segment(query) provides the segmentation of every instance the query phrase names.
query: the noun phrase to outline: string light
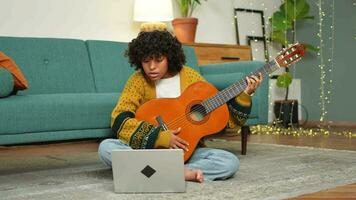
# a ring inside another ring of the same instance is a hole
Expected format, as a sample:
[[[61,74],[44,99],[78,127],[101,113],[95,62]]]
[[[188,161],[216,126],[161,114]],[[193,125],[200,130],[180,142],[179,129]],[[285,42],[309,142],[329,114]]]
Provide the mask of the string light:
[[[353,5],[355,8],[356,6],[356,0],[354,0]],[[356,40],[356,31],[354,34],[354,40]],[[354,30],[356,30],[356,25],[354,23]]]
[[[306,128],[296,127],[282,128],[278,126],[262,125],[258,125],[254,126],[250,126],[251,134],[260,135],[282,135],[298,137],[305,136],[311,137],[322,136],[327,136],[331,135],[342,136],[349,138],[356,138],[356,132],[354,131],[331,131],[327,129],[321,128]]]
[[[331,53],[331,58],[327,59],[330,63],[330,67],[329,71],[328,71],[330,75],[329,84],[330,86],[327,92],[327,96],[329,97],[327,103],[330,104],[331,102],[331,91],[335,88],[332,88],[333,78],[334,62],[334,58],[335,40],[335,0],[333,0],[331,6],[331,8],[332,14],[330,15],[331,19],[331,23],[332,23],[330,27],[331,37],[329,37],[329,40],[331,40],[331,49],[330,47]]]
[[[319,25],[319,30],[317,35],[320,39],[319,48],[318,56],[320,57],[320,63],[318,66],[320,69],[320,95],[319,99],[320,99],[319,105],[321,110],[321,115],[319,120],[322,122],[325,120],[326,113],[325,112],[325,103],[324,99],[325,95],[324,80],[325,76],[324,63],[323,51],[324,47],[322,37],[323,39],[323,17],[322,6],[322,2],[323,1],[319,0],[317,6],[318,6],[319,20],[320,20]]]
[[[319,20],[320,20],[319,25],[319,30],[317,35],[320,39],[318,56],[320,57],[320,63],[318,66],[320,69],[320,100],[319,104],[321,112],[320,118],[320,122],[325,122],[328,113],[327,109],[327,105],[330,104],[331,100],[332,83],[333,83],[332,77],[334,65],[334,60],[333,62],[334,54],[334,33],[335,25],[334,16],[335,0],[330,4],[332,14],[328,16],[331,18],[331,22],[330,26],[325,25],[324,19],[326,15],[322,8],[323,8],[323,4],[322,0],[319,0],[317,4],[318,8]],[[328,45],[324,40],[325,38],[329,39],[330,47],[330,57],[327,59],[324,50],[329,49],[325,47]],[[323,32],[324,27],[331,27],[330,28],[330,31]],[[327,33],[332,34],[328,37],[327,37]],[[331,122],[327,123],[329,127]],[[324,123],[320,123],[323,125]]]
[[[267,16],[266,15],[267,11],[268,13],[268,9],[265,4],[265,3],[262,2],[261,5],[264,11],[263,14],[263,19],[265,19],[264,25],[265,23],[265,29],[266,31],[264,36],[262,37],[268,38],[268,35],[267,35],[269,31],[266,30],[268,30],[267,27],[269,27],[269,21]],[[266,45],[264,54],[266,55],[265,58],[265,62],[269,62],[268,61],[273,59],[272,55],[268,53],[268,48],[270,45],[270,40],[268,39],[266,39]],[[271,92],[268,92],[268,97],[269,107],[267,108],[272,108],[272,109],[268,109],[268,116],[272,115],[272,114],[274,102],[272,102],[272,99]],[[272,85],[270,84],[267,86],[269,87],[269,91],[272,91]],[[275,11],[277,8],[277,6],[274,6]],[[271,76],[270,74],[269,76]]]

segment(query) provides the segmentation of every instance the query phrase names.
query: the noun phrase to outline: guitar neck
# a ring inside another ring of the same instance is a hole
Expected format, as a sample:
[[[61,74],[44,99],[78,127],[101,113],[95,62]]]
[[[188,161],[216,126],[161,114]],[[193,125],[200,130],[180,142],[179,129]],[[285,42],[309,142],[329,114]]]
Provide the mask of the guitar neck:
[[[244,91],[247,86],[247,83],[245,78],[236,82],[223,90],[219,92],[215,95],[205,100],[202,104],[205,108],[207,113],[209,113],[224,104],[230,100],[235,97],[243,91]],[[275,60],[273,60],[267,63],[262,67],[248,75],[249,76],[254,75],[258,76],[260,72],[264,77],[279,68],[279,66]]]

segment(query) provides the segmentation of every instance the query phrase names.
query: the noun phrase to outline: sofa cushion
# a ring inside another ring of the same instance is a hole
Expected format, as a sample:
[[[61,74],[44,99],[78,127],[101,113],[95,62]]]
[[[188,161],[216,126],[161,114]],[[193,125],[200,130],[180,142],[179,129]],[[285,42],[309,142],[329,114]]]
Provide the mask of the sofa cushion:
[[[0,100],[0,109],[2,113],[0,116],[1,127],[0,125],[0,134],[15,134],[37,132],[72,130],[106,128],[110,127],[110,120],[111,112],[115,105],[119,96],[119,93],[104,93],[100,94],[96,93],[84,93],[80,94],[63,94],[29,95],[22,96],[20,95],[12,96]]]
[[[10,94],[13,90],[14,84],[14,80],[12,74],[6,69],[0,66],[0,98],[3,97],[9,96]]]
[[[18,65],[27,79],[30,86],[29,90],[21,91],[20,94],[43,94],[66,93],[78,93],[95,92],[94,82],[89,60],[87,49],[84,41],[72,39],[33,38],[17,37],[0,37],[0,50],[13,59]]]
[[[104,41],[100,41],[90,40],[86,42],[88,48],[92,69],[94,73],[94,77],[96,88],[98,92],[119,92],[122,90],[131,74],[134,72],[134,68],[129,65],[128,59],[124,55],[124,53],[127,48],[127,43],[120,42]]]
[[[4,67],[5,68],[9,71],[10,71],[14,78],[14,89],[17,90],[23,90],[28,88],[28,84],[26,79],[22,73],[20,69],[14,61],[9,57],[2,52],[0,50],[0,66]]]

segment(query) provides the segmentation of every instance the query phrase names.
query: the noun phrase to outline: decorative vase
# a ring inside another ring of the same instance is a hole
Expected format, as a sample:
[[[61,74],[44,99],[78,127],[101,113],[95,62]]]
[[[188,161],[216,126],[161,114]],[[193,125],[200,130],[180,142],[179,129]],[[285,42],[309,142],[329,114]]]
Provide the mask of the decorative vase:
[[[198,19],[196,18],[177,18],[172,21],[172,25],[174,29],[175,34],[178,40],[182,43],[194,43],[195,39],[196,29],[198,23]]]

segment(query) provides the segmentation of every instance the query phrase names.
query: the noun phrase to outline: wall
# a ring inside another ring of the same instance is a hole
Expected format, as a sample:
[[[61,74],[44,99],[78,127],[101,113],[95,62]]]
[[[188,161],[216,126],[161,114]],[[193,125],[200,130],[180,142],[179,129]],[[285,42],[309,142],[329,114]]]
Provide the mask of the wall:
[[[210,0],[206,1],[200,1],[203,3],[196,10],[193,16],[199,18],[199,25],[197,31],[196,42],[216,43],[227,44],[236,44],[236,32],[235,27],[234,8],[243,8],[252,9],[263,10],[265,15],[265,19],[268,20],[268,18],[277,8],[280,4],[280,0],[248,0],[250,1],[242,0]],[[268,26],[266,28],[267,33],[269,31]]]
[[[92,39],[96,39],[120,41],[129,41],[136,36],[139,31],[139,23],[133,21],[133,4],[134,0],[38,0],[0,0],[0,5],[3,9],[0,13],[0,17],[2,21],[0,25],[0,35],[5,36],[53,37],[64,38]],[[271,2],[271,0],[257,0],[252,4],[246,4],[246,0],[209,0],[207,1],[202,1],[202,5],[197,7],[194,14],[195,17],[199,18],[199,25],[197,31],[196,42],[232,44],[236,44],[235,24],[233,11],[235,6],[247,8],[255,8],[261,7],[261,2]],[[174,0],[174,15],[179,17],[179,11]],[[279,0],[273,0],[273,2],[279,2]]]
[[[71,38],[86,39],[96,39],[122,41],[129,41],[136,36],[139,30],[139,23],[132,22],[133,14],[133,0],[43,0],[0,0],[0,5],[1,9],[0,16],[1,21],[0,28],[0,36],[18,36],[41,37]]]
[[[327,69],[331,69],[332,73],[327,73],[328,76],[326,80],[332,79],[333,83],[330,86],[330,104],[326,105],[327,114],[325,120],[348,122],[356,123],[356,109],[355,104],[356,96],[354,83],[356,71],[355,63],[356,35],[356,1],[352,0],[334,1],[334,36],[332,40],[332,29],[330,28],[332,24],[332,0],[323,0],[322,9],[325,14],[322,30],[323,40],[322,52],[325,64]],[[321,56],[310,54],[295,67],[295,77],[301,78],[302,90],[302,96],[303,104],[307,107],[311,120],[319,120],[321,114],[320,109],[320,88],[321,84],[320,75],[320,69],[318,66],[321,62]],[[298,24],[297,39],[309,43],[316,45],[320,45],[320,39],[316,35],[319,31],[319,14],[317,1],[308,0],[311,7],[311,15],[317,17],[313,20],[307,21]],[[333,60],[327,61],[334,53]]]

